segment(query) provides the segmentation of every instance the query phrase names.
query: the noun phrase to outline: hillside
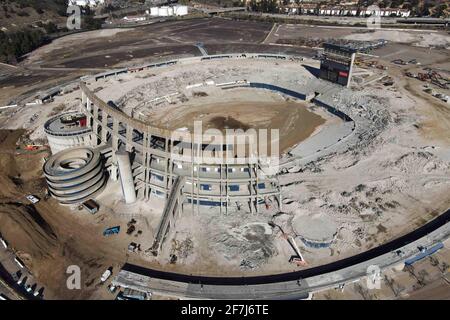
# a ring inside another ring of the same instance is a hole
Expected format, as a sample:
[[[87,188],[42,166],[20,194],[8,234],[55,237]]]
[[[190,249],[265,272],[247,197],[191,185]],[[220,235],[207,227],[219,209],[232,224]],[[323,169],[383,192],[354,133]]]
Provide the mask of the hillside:
[[[66,21],[67,0],[3,0],[0,5],[0,62],[15,64],[20,60],[22,56],[50,41],[55,37],[67,34]],[[82,19],[82,27],[86,30],[97,29],[101,27],[101,21],[93,19],[93,12],[84,9]]]
[[[66,0],[3,0],[0,5],[0,29],[5,32],[12,32],[20,30],[26,27],[36,25],[36,23],[41,22],[45,23],[51,21],[57,24],[61,24],[65,22],[64,16],[66,13]]]

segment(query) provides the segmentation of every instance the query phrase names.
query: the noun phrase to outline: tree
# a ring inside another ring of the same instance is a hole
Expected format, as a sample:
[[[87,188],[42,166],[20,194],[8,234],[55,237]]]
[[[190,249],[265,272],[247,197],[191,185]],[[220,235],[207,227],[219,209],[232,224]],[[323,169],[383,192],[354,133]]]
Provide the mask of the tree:
[[[96,19],[92,16],[86,16],[84,19],[84,27],[89,30],[101,29],[102,22],[100,19]]]
[[[7,33],[0,31],[0,56],[3,62],[10,63],[16,63],[18,58],[23,55],[35,49],[46,42],[47,40],[44,34],[41,30],[35,29],[25,29],[25,30],[12,33]]]
[[[445,261],[441,263],[441,267],[440,270],[442,273],[446,273],[450,267],[450,265],[446,262]]]
[[[439,265],[439,260],[433,256],[429,256],[430,264],[435,267],[438,267]]]
[[[424,274],[423,271],[427,272],[424,270],[420,271],[419,274],[416,274],[414,267],[411,265],[406,265],[404,269],[407,273],[408,272],[411,278],[415,279],[419,288],[423,287],[425,284],[425,276],[429,273]]]
[[[361,284],[357,283],[353,286],[355,287],[355,291],[360,294],[363,299],[366,300],[371,300],[372,298],[372,297],[369,293],[368,289],[364,288]]]
[[[398,297],[400,293],[405,289],[398,284],[397,284],[393,278],[390,278],[386,275],[384,275],[384,281],[386,285],[390,288],[393,293],[395,297]]]
[[[56,24],[50,21],[49,23],[43,25],[44,28],[47,34],[49,34],[58,32],[58,28]]]
[[[445,16],[445,11],[446,11],[448,7],[447,4],[443,3],[445,4],[441,4],[435,8],[435,9],[432,16],[435,17],[441,17]]]

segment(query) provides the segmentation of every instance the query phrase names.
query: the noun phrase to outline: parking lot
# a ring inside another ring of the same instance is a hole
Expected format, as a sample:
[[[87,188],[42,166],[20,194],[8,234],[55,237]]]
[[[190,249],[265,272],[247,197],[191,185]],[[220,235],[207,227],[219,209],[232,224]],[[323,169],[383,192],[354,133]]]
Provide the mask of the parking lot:
[[[6,240],[0,237],[0,294],[8,299],[14,300],[23,299],[42,299],[45,289],[38,284],[34,279],[33,275],[28,271],[25,265],[15,255],[10,249],[10,247],[6,248],[5,247]]]

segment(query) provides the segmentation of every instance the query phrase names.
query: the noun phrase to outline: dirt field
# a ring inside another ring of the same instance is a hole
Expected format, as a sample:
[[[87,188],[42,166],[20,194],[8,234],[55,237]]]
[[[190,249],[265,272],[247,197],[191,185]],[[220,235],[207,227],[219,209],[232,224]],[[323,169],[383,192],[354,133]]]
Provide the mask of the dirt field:
[[[318,115],[307,110],[305,105],[297,102],[288,102],[282,101],[264,102],[260,101],[225,102],[210,104],[203,104],[201,99],[194,105],[187,104],[183,106],[175,108],[169,112],[165,110],[161,110],[150,113],[150,117],[154,125],[174,129],[186,127],[193,133],[194,125],[194,121],[202,121],[203,130],[211,128],[222,130],[227,128],[232,129],[241,129],[246,130],[251,128],[256,129],[262,128],[279,130],[280,140],[280,152],[282,152],[311,135],[319,125],[323,124],[326,121]],[[234,92],[237,97],[239,93]]]
[[[104,286],[99,285],[100,276],[106,268],[113,266],[115,272],[128,259],[126,247],[129,242],[137,240],[123,232],[120,236],[109,238],[101,236],[104,228],[116,225],[124,227],[131,215],[122,216],[106,215],[110,208],[104,208],[94,217],[83,211],[60,206],[54,199],[46,199],[44,192],[45,184],[42,174],[43,158],[50,154],[45,150],[27,153],[21,149],[16,149],[16,141],[24,134],[23,130],[10,131],[0,130],[0,182],[2,186],[0,190],[0,232],[13,246],[18,256],[22,259],[37,281],[45,287],[45,299],[87,299],[94,295],[98,298],[111,298]],[[76,265],[81,268],[82,282],[82,290],[68,290],[66,286],[66,268],[71,265]],[[26,194],[34,194],[42,200],[34,206],[25,199]]]
[[[450,38],[445,31],[415,30],[393,29],[384,29],[371,31],[360,27],[341,27],[310,26],[287,24],[277,25],[275,29],[264,43],[275,43],[280,39],[295,39],[300,37],[314,39],[314,38],[327,40],[340,39],[367,41],[384,39],[392,43],[404,43],[423,47],[438,46],[448,47],[450,44]]]
[[[42,66],[48,67],[58,65],[69,67],[105,67],[105,60],[111,62],[107,63],[107,67],[136,58],[181,54],[186,53],[199,55],[200,53],[194,45],[198,42],[211,43],[222,43],[233,42],[252,43],[261,41],[270,29],[270,24],[248,22],[246,21],[229,23],[229,21],[221,19],[195,19],[184,21],[166,22],[138,28],[122,30],[104,30],[100,32],[90,32],[69,36],[58,40],[33,52],[25,64],[34,63],[39,61]],[[106,59],[105,56],[112,56]]]
[[[80,33],[61,38],[30,53],[20,64],[21,69],[7,78],[0,77],[0,106],[5,105],[18,96],[27,97],[33,92],[39,89],[55,86],[62,81],[67,81],[88,74],[97,73],[102,69],[109,69],[113,67],[126,66],[163,59],[167,57],[180,57],[200,55],[200,51],[194,45],[199,42],[223,45],[228,42],[237,44],[258,43],[262,41],[271,28],[272,24],[246,21],[231,21],[224,19],[199,19],[165,22],[137,28],[102,30]]]
[[[389,68],[386,72],[392,75],[395,83],[390,89],[377,82],[366,89],[390,99],[393,120],[390,129],[366,145],[313,163],[284,181],[287,185],[295,181],[294,185],[283,190],[295,202],[284,207],[291,215],[312,212],[328,215],[342,222],[338,237],[340,247],[321,250],[305,249],[305,255],[312,263],[332,260],[356,253],[411,230],[431,219],[450,204],[445,166],[450,144],[450,111],[448,106],[423,91],[423,83],[404,77],[404,72],[421,70],[425,66],[446,71],[450,70],[448,50],[417,47],[402,43],[392,43],[374,52]],[[144,202],[130,209],[122,205],[117,195],[118,185],[110,185],[101,201],[113,200],[103,207],[97,216],[90,216],[85,212],[59,206],[53,199],[44,200],[42,172],[43,158],[49,154],[45,150],[26,154],[17,149],[15,142],[25,133],[21,130],[0,131],[0,230],[37,278],[47,289],[45,298],[111,298],[104,287],[98,285],[100,274],[111,265],[115,271],[126,261],[168,270],[206,274],[235,274],[241,272],[238,265],[228,268],[226,259],[220,261],[224,271],[217,268],[217,261],[208,258],[211,248],[205,244],[211,239],[198,231],[196,235],[200,252],[184,261],[192,263],[188,269],[181,259],[179,264],[171,265],[137,255],[128,255],[126,246],[137,239],[122,232],[118,237],[104,238],[101,232],[107,227],[121,225],[123,229],[133,214],[147,214],[137,219],[140,228],[145,231],[145,238],[137,238],[147,248],[163,202],[153,199],[151,205]],[[260,44],[271,29],[271,25],[251,22],[240,22],[218,19],[199,19],[190,21],[173,22],[126,30],[106,30],[84,33],[60,39],[34,52],[21,64],[19,73],[0,79],[0,106],[21,94],[34,93],[39,88],[47,87],[97,71],[78,68],[108,69],[112,67],[172,57],[199,55],[195,42],[204,42],[209,53],[252,51],[296,53],[312,57],[316,51],[306,48]],[[186,127],[185,118],[204,118],[213,126],[258,125],[251,114],[258,112],[261,124],[270,119],[288,135],[294,133],[296,141],[283,140],[288,146],[309,135],[323,120],[302,108],[289,108],[289,112],[282,112],[294,102],[262,104],[249,100],[243,104],[214,104],[210,103],[177,109],[170,121],[174,127]],[[71,107],[76,106],[78,94],[56,97],[55,103],[22,110],[17,114],[1,113],[9,128],[33,127],[36,137],[43,138],[42,124],[52,109],[65,102]],[[224,223],[214,217],[215,212],[208,212],[203,227],[215,227],[212,238],[221,240],[222,233],[233,232],[233,236],[261,234],[259,226],[254,227],[251,223],[267,222],[272,213],[246,219],[250,226],[236,227],[238,216],[232,216]],[[291,252],[279,238],[275,249],[264,241],[265,250],[280,253],[267,265],[252,271],[252,275],[291,269],[284,258]],[[81,266],[83,291],[68,291],[65,286],[67,266],[74,264]],[[295,37],[300,31],[284,25],[271,36]],[[389,62],[396,58],[417,59],[422,65],[395,66]],[[331,36],[345,37],[358,34],[351,30],[333,28]],[[307,36],[322,35],[323,29],[299,26]],[[367,217],[360,213],[379,207],[385,208],[381,216]],[[43,200],[35,206],[27,202],[25,194],[36,194]],[[267,238],[264,234],[244,249],[246,254]],[[155,120],[167,125],[168,114],[154,113]],[[236,242],[225,242],[214,248],[220,254]],[[33,113],[40,113],[39,123],[27,123]],[[215,111],[227,109],[222,119],[214,115]],[[178,240],[185,241],[188,234],[178,234]],[[436,287],[436,295],[443,290],[440,282]],[[236,253],[228,263],[240,260]],[[192,227],[198,227],[195,219],[191,219]],[[358,293],[352,293],[354,298],[362,299]]]
[[[312,57],[316,54],[315,50],[309,48],[293,47],[289,46],[273,45],[260,44],[242,43],[226,43],[222,44],[207,43],[205,46],[209,54],[221,54],[225,53],[246,52],[259,52],[263,53],[284,54],[288,54],[299,55],[307,57]]]

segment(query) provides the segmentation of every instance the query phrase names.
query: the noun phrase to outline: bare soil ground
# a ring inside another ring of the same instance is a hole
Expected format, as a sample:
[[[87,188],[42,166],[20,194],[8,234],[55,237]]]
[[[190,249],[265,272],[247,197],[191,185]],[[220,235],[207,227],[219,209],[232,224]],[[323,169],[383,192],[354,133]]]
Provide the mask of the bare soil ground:
[[[26,153],[21,149],[16,149],[16,141],[24,134],[23,130],[10,131],[6,130],[0,130],[0,183],[2,187],[0,191],[0,232],[12,245],[17,254],[31,271],[38,282],[45,286],[45,299],[63,298],[70,299],[88,299],[93,293],[101,296],[107,290],[99,286],[100,276],[106,268],[113,266],[116,272],[126,258],[126,250],[127,236],[106,239],[102,235],[103,229],[110,224],[120,224],[121,220],[107,219],[104,223],[101,214],[97,217],[93,217],[85,212],[62,207],[52,199],[46,199],[44,194],[45,184],[42,174],[43,158],[49,154],[46,150]],[[82,279],[82,290],[68,290],[66,284],[67,275],[66,270],[69,265],[76,265],[80,267]],[[25,197],[28,194],[33,194],[41,198],[40,202],[35,205],[28,202]],[[92,246],[93,242],[100,245]]]
[[[101,30],[80,33],[61,38],[30,53],[20,65],[22,69],[5,78],[0,76],[0,106],[5,105],[18,96],[28,97],[30,93],[43,88],[48,88],[69,79],[73,79],[91,73],[98,73],[100,69],[107,69],[164,59],[164,57],[180,57],[200,55],[200,51],[195,46],[196,42],[223,44],[229,42],[241,44],[258,43],[263,40],[271,28],[271,24],[246,21],[235,21],[231,23],[228,19],[198,19],[166,22],[138,28],[124,29]]]
[[[276,27],[264,43],[275,43],[281,39],[295,39],[300,37],[314,39],[343,39],[363,41],[367,41],[383,39],[387,40],[391,43],[401,43],[424,47],[441,46],[448,47],[450,43],[450,38],[444,30],[419,30],[391,29],[369,30],[359,27],[338,27],[316,26],[310,26],[287,24],[281,24]]]
[[[361,251],[425,223],[449,205],[448,183],[442,175],[446,164],[438,157],[445,156],[450,145],[449,107],[423,91],[423,84],[413,79],[404,78],[403,73],[408,70],[417,70],[418,66],[400,67],[389,65],[389,72],[395,79],[394,90],[376,84],[369,90],[387,90],[393,106],[396,125],[366,148],[337,155],[335,161],[324,159],[304,168],[304,172],[292,176],[292,180],[298,180],[300,186],[285,189],[299,204],[299,208],[287,206],[286,210],[298,214],[306,211],[319,212],[342,220],[339,238],[342,244],[337,250],[305,250],[305,256],[313,262],[328,261]],[[240,271],[239,266],[217,268],[217,260],[204,258],[213,249],[230,254],[224,248],[237,244],[231,237],[240,239],[244,236],[251,238],[248,254],[261,239],[270,239],[259,227],[233,225],[237,216],[228,219],[226,224],[214,219],[214,212],[203,222],[208,226],[217,226],[212,238],[225,240],[216,247],[208,246],[209,237],[199,231],[196,235],[197,243],[201,244],[199,255],[187,255],[185,262],[192,262],[190,270],[182,263],[170,265],[136,255],[128,255],[125,246],[136,238],[123,234],[106,240],[101,233],[108,226],[121,225],[124,229],[130,216],[119,214],[129,213],[114,196],[117,185],[111,187],[103,199],[113,198],[112,204],[103,207],[98,215],[93,217],[83,212],[60,206],[52,199],[44,200],[33,206],[25,198],[26,194],[33,193],[44,199],[43,189],[42,166],[46,152],[16,154],[16,141],[24,131],[0,131],[0,230],[41,283],[47,287],[47,298],[111,298],[104,288],[98,285],[100,275],[110,265],[116,272],[124,260],[167,270],[207,274],[235,274]],[[13,77],[0,80],[0,105],[18,95],[86,74],[86,70],[77,70],[76,67],[102,68],[134,63],[133,58],[158,59],[166,51],[170,56],[199,54],[193,44],[202,40],[210,53],[248,51],[313,53],[313,50],[293,47],[259,45],[270,29],[271,25],[215,19],[201,21],[186,21],[162,24],[120,32],[92,33],[80,34],[75,39],[64,38],[34,52],[22,65],[23,69]],[[448,51],[422,48],[394,43],[375,52],[385,63],[397,58],[417,58],[423,65],[449,71]],[[291,252],[279,238],[275,248],[265,245],[266,252],[279,252],[269,264],[250,273],[270,273],[291,268],[284,258]],[[81,266],[83,291],[68,291],[65,286],[67,266],[74,264]],[[25,122],[36,110],[22,110],[19,115],[9,114],[8,128],[21,128],[30,125]],[[386,208],[381,220],[366,220],[358,215],[369,205]],[[159,213],[155,209],[139,222],[149,238]],[[259,219],[248,217],[246,223],[266,222],[274,212],[268,212]],[[189,234],[181,233],[175,238],[189,250]],[[58,66],[70,66],[76,69],[39,70],[44,63],[47,68]],[[56,99],[54,107],[66,99],[74,102],[75,96],[63,96]],[[340,205],[346,205],[349,211],[342,215],[337,212]],[[267,117],[277,116],[276,111],[267,109]],[[195,218],[185,225],[198,228]],[[240,260],[237,254],[230,261],[235,262]],[[135,207],[132,211],[141,212],[141,208]],[[42,110],[48,113],[47,106],[42,106]],[[360,293],[353,296],[361,300]],[[226,232],[230,237],[221,238]]]
[[[316,127],[324,123],[326,121],[318,115],[308,110],[305,104],[297,102],[287,102],[280,99],[277,101],[269,101],[271,95],[267,94],[263,94],[267,99],[263,101],[255,99],[253,102],[244,98],[239,102],[223,102],[205,103],[203,99],[199,99],[195,104],[189,103],[179,107],[173,108],[169,113],[165,109],[156,111],[150,114],[153,123],[157,126],[165,126],[171,129],[174,129],[186,127],[192,132],[194,128],[194,121],[202,121],[203,131],[212,128],[224,131],[225,128],[247,130],[251,128],[256,129],[262,128],[279,130],[280,144],[280,153],[308,137],[315,131]],[[233,95],[244,97],[235,91]]]
[[[134,58],[151,57],[158,54],[162,54],[166,51],[173,51],[172,55],[181,54],[190,48],[189,54],[195,53],[200,54],[194,45],[198,42],[211,43],[222,43],[233,42],[252,43],[261,41],[272,25],[243,21],[230,24],[228,20],[218,19],[195,19],[191,20],[160,23],[144,27],[122,30],[104,30],[100,32],[88,32],[61,38],[48,45],[34,51],[24,65],[37,62],[47,67],[57,65],[84,67],[104,67],[104,64],[94,58],[93,62],[88,64],[87,58],[97,56],[104,61],[112,61],[106,66],[110,67],[119,62],[126,62]],[[112,58],[105,58],[106,54]]]

